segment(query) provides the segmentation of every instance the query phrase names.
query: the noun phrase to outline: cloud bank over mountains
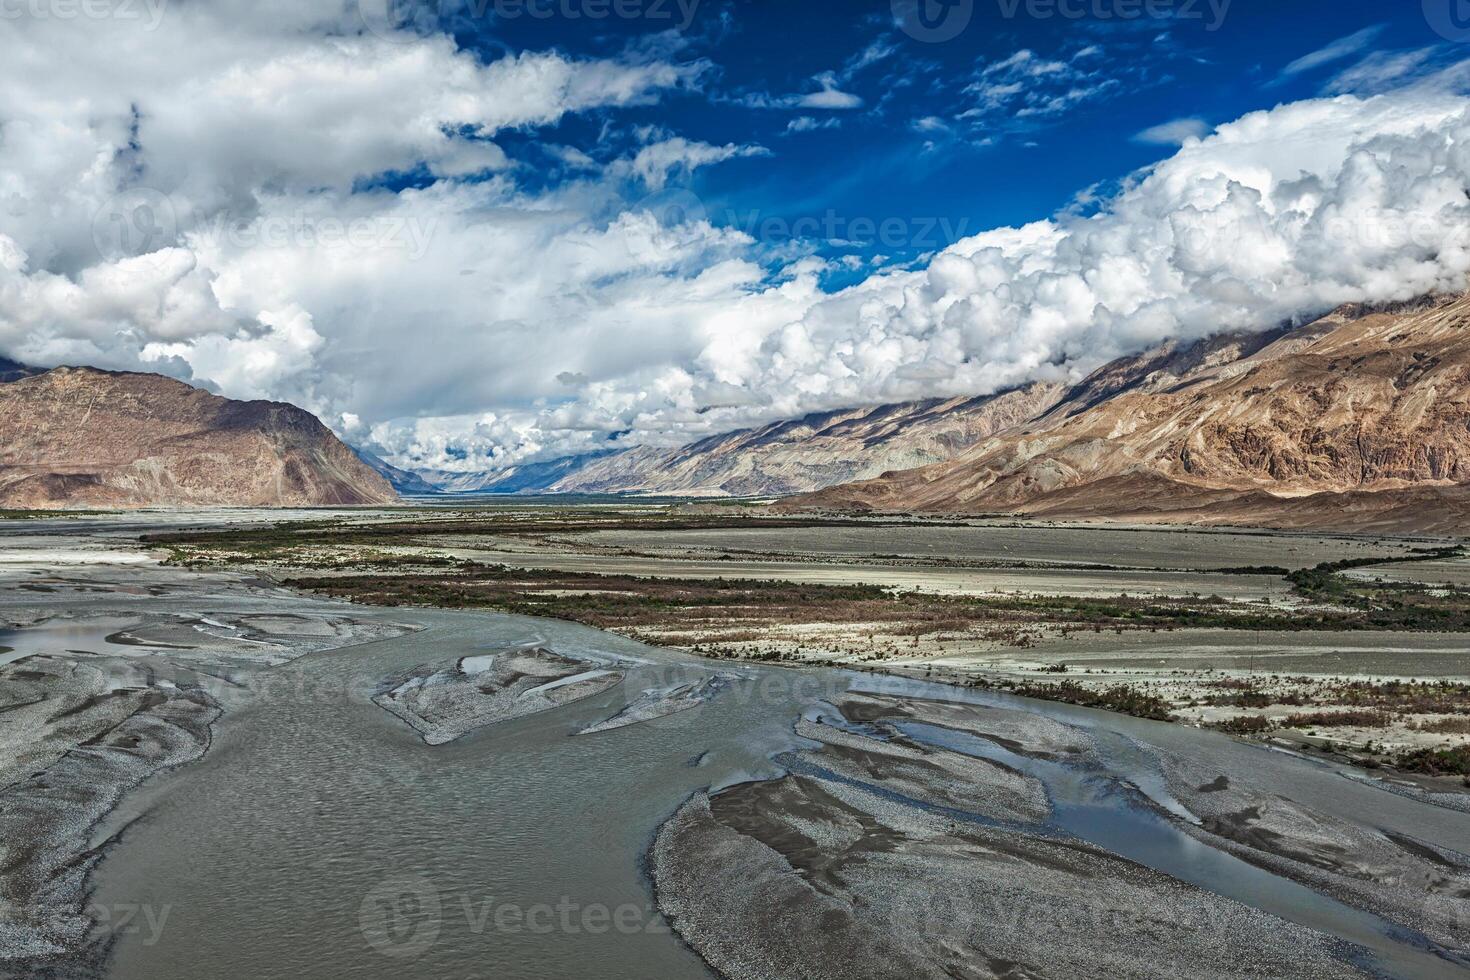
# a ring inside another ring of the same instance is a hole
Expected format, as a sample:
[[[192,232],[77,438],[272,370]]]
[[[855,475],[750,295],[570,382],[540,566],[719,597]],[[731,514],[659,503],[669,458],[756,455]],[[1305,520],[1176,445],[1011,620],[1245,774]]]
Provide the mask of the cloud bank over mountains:
[[[701,96],[715,70],[674,38],[600,59],[531,51],[484,61],[435,31],[368,31],[350,2],[230,2],[169,7],[150,30],[148,21],[1,19],[0,132],[0,353],[38,364],[74,363],[162,371],[238,397],[277,397],[306,406],[352,440],[371,442],[403,465],[480,470],[558,454],[639,442],[666,444],[803,412],[900,399],[992,391],[1038,378],[1073,379],[1106,360],[1164,339],[1267,326],[1349,301],[1384,301],[1463,287],[1470,264],[1470,107],[1456,70],[1378,95],[1319,98],[1250,114],[1204,134],[1196,125],[1168,134],[1178,151],[1083,210],[964,238],[910,268],[883,268],[837,292],[824,289],[825,262],[725,225],[683,186],[692,170],[780,151],[737,141],[710,144],[650,127],[624,157],[599,164],[584,145],[510,153],[500,144],[576,115]],[[571,176],[554,184],[529,178],[555,159]],[[881,225],[889,215],[843,215]]]

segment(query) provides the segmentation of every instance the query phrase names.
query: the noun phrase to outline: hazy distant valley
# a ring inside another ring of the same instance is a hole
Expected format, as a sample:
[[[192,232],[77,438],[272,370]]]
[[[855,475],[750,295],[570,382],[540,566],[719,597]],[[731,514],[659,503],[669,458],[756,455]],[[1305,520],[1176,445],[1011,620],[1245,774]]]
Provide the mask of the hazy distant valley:
[[[708,439],[674,450],[636,449],[554,460],[491,474],[429,472],[421,476],[436,490],[458,493],[622,493],[638,495],[767,497],[800,494],[789,506],[830,510],[1022,515],[1051,518],[1452,532],[1470,527],[1466,443],[1470,422],[1470,298],[1441,298],[1384,309],[1346,309],[1296,328],[1225,335],[1185,345],[1172,343],[1107,365],[1072,388],[1040,383],[994,396],[885,406],[813,416]]]

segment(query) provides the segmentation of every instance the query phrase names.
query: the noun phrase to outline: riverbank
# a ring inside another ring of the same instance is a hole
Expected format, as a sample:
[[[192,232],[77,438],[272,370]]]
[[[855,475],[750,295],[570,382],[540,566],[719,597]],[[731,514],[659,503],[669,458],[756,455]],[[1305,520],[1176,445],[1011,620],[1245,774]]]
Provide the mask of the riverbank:
[[[108,826],[120,802],[148,781],[204,757],[221,715],[270,693],[258,684],[262,671],[319,650],[340,649],[407,632],[409,626],[368,622],[335,613],[277,613],[280,593],[237,578],[165,571],[128,561],[136,552],[78,547],[63,570],[53,566],[50,552],[9,549],[0,574],[0,611],[7,654],[0,661],[0,974],[35,977],[95,967],[120,928],[119,918],[89,905],[91,873],[127,826]],[[77,612],[81,595],[92,605],[109,594],[117,600],[115,609]],[[190,612],[147,609],[150,598],[189,606]],[[133,909],[125,928],[142,928],[145,920]]]
[[[840,978],[854,961],[867,977],[1041,976],[1338,977],[1376,975],[1453,976],[1470,961],[1460,926],[1466,900],[1453,897],[1470,879],[1470,859],[1383,834],[1281,798],[1246,774],[1227,775],[1195,756],[1006,708],[947,700],[939,685],[922,685],[910,693],[847,696],[797,727],[813,747],[783,758],[785,777],[692,796],[660,830],[650,854],[660,904],[679,932],[722,976],[745,979],[794,975]]]
[[[132,786],[174,787],[166,820],[135,822],[128,807],[56,840],[87,882],[124,827],[129,858],[99,894],[179,899],[164,945],[196,976],[202,935],[220,956],[238,956],[240,921],[180,895],[256,895],[257,907],[312,908],[323,937],[310,948],[291,940],[300,929],[282,920],[254,939],[272,960],[335,969],[348,958],[368,976],[399,976],[403,966],[363,946],[354,911],[381,878],[407,860],[448,896],[482,873],[502,897],[504,868],[515,868],[526,902],[542,901],[551,864],[564,861],[559,888],[583,887],[591,858],[564,846],[594,824],[630,850],[596,873],[637,886],[635,857],[654,834],[659,902],[687,941],[711,962],[734,955],[728,976],[808,953],[774,947],[801,933],[799,921],[771,921],[753,937],[728,931],[737,904],[751,903],[752,923],[772,915],[770,883],[815,888],[812,910],[849,939],[846,976],[880,964],[981,974],[1023,971],[1083,974],[1088,947],[1123,975],[1166,960],[1188,973],[1190,951],[1254,975],[1356,975],[1372,956],[1407,956],[1390,973],[1419,977],[1420,955],[1455,944],[1463,920],[1470,836],[1445,801],[1346,776],[1325,759],[1271,752],[1185,727],[1011,698],[921,660],[862,661],[859,676],[812,656],[777,671],[775,658],[732,656],[697,661],[554,620],[406,608],[446,589],[472,609],[493,609],[515,588],[533,604],[586,598],[602,616],[641,610],[659,623],[817,609],[831,595],[814,586],[671,582],[630,577],[605,592],[544,589],[546,580],[441,563],[429,548],[321,579],[355,588],[368,575],[402,591],[398,610],[356,608],[283,590],[266,579],[301,574],[292,562],[230,562],[217,569],[101,562],[64,571],[16,567],[0,592],[0,611],[28,627],[2,639],[27,659],[0,667],[0,687],[24,711],[21,681],[39,658],[123,659],[132,673],[115,672],[118,705],[162,691],[207,694],[232,719],[230,745],[160,779],[161,768]],[[539,689],[585,675],[608,657],[632,666],[622,683],[527,714],[501,712],[500,688]],[[440,675],[461,691],[415,705],[453,738],[434,744],[370,698]],[[413,965],[441,976],[479,961],[480,935],[447,937]],[[89,938],[122,946],[126,978],[176,975],[136,938],[96,932]],[[75,605],[99,612],[85,633],[37,641],[53,610]],[[410,620],[462,622],[425,646],[369,631]],[[550,943],[585,970],[607,951],[560,934]],[[497,970],[548,951],[497,935]],[[706,864],[684,842],[729,844],[729,867]],[[1192,935],[1214,921],[1231,923],[1233,940],[1207,949]],[[338,691],[331,701],[282,695],[282,684]],[[1135,917],[1109,920],[1108,895],[1128,895]],[[540,648],[556,659],[521,671],[514,657]],[[1420,938],[1394,939],[1362,915],[1376,917]],[[950,946],[916,948],[912,939],[930,928]],[[628,753],[633,746],[658,746],[658,766]],[[57,953],[51,961],[81,970],[79,954]],[[239,848],[253,856],[242,866],[224,860]],[[897,596],[856,598],[874,610]],[[334,653],[352,638],[382,641]],[[1303,923],[1297,907],[1327,917]],[[1171,865],[1179,853],[1206,864]],[[980,923],[964,909],[992,909]]]
[[[493,609],[566,619],[725,662],[838,667],[891,672],[1164,718],[1352,761],[1456,792],[1470,776],[1470,562],[1456,542],[1434,539],[958,522],[831,520],[700,514],[633,506],[582,510],[492,508],[427,519],[423,514],[155,537],[177,563],[262,570],[301,589],[369,604]]]

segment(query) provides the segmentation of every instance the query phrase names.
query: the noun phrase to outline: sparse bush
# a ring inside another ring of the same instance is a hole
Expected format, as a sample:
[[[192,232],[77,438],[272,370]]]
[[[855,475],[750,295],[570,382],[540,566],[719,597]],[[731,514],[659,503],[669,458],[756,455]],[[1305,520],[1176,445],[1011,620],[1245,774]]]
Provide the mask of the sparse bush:
[[[1334,711],[1322,711],[1292,714],[1285,719],[1284,727],[1301,729],[1323,727],[1321,728],[1342,727],[1385,728],[1392,724],[1394,716],[1382,710],[1356,710]]]
[[[1239,735],[1259,734],[1273,730],[1278,727],[1271,719],[1261,716],[1241,716],[1228,719],[1224,719],[1211,723],[1207,727],[1230,734]]]
[[[1454,748],[1422,749],[1402,753],[1393,760],[1394,766],[1402,771],[1420,773],[1430,775],[1453,775],[1470,776],[1470,746],[1459,746]]]

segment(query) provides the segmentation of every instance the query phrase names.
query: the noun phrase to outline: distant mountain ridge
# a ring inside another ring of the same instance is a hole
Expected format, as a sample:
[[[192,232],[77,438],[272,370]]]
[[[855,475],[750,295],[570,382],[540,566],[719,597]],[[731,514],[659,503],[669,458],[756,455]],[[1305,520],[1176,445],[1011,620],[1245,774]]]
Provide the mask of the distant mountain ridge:
[[[0,383],[10,382],[44,372],[40,370],[7,358],[0,357]]]
[[[421,475],[444,490],[454,492],[612,494],[714,497],[780,495],[803,492],[949,459],[982,440],[1032,418],[1054,405],[1065,390],[1059,385],[1038,383],[990,396],[937,399],[827,412],[710,437],[675,449],[645,447],[567,457],[492,474],[452,474],[424,470]]]
[[[517,465],[500,471],[459,473],[440,470],[423,470],[420,474],[444,493],[526,494],[563,492],[553,488],[584,467],[607,457],[624,451],[606,450],[560,457],[546,461]]]
[[[12,508],[183,506],[293,506],[382,504],[398,500],[390,484],[363,462],[310,412],[281,402],[229,400],[162,375],[67,367],[38,372],[20,367],[0,386],[0,506]]]
[[[1299,327],[1217,335],[1194,343],[1171,342],[1107,364],[1071,388],[1041,382],[989,396],[938,399],[819,413],[707,438],[685,446],[586,453],[485,474],[408,473],[367,451],[348,448],[311,414],[285,403],[226,399],[159,375],[67,368],[43,371],[0,359],[0,507],[387,504],[400,492],[627,494],[667,496],[785,496],[777,508],[883,512],[996,513],[1055,519],[1096,519],[1470,533],[1470,294],[1373,308],[1348,306]]]
[[[441,492],[439,488],[416,473],[396,467],[369,451],[358,446],[349,446],[353,453],[365,464],[388,482],[396,493],[407,495],[434,495]]]
[[[1019,514],[1058,519],[1107,519],[1470,532],[1470,297],[1457,295],[1379,308],[1348,306],[1296,329],[1220,336],[1188,345],[1169,344],[1107,365],[1077,386],[1047,412],[1017,429],[981,442],[951,461],[827,489],[783,502],[784,509],[828,508],[841,510]]]
[[[1038,383],[990,396],[938,399],[818,413],[668,448],[644,447],[571,456],[490,473],[425,472],[426,481],[448,492],[787,497],[778,508],[857,511],[1014,514],[1041,518],[1158,521],[1470,533],[1470,296],[1451,296],[1376,307],[1349,305],[1301,326],[1220,334],[1193,343],[1170,342],[1105,365],[1072,387]]]

